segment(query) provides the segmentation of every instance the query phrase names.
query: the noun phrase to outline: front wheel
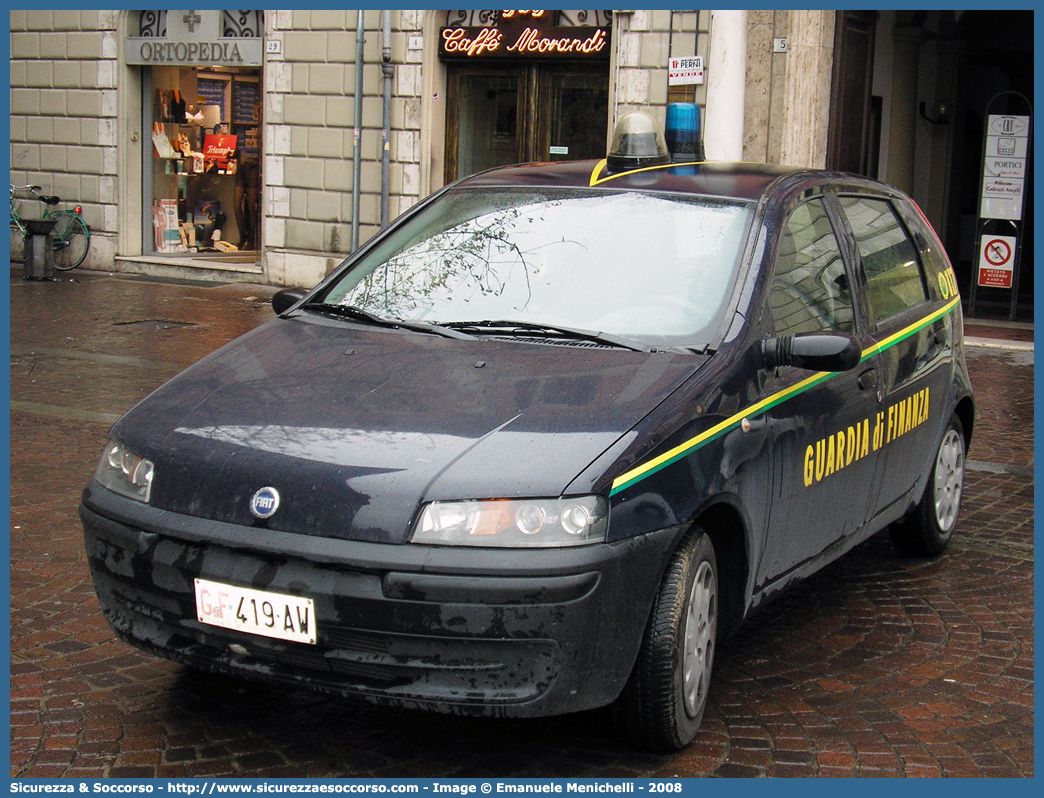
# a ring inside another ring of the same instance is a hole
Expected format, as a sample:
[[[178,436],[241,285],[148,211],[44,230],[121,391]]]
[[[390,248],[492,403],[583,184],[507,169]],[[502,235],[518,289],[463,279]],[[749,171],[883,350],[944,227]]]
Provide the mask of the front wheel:
[[[637,746],[653,751],[677,751],[690,744],[699,729],[707,702],[716,644],[718,612],[718,589],[715,553],[708,534],[696,528],[675,552],[660,585],[632,674],[613,709],[618,732]]]
[[[69,213],[59,216],[51,233],[53,248],[54,268],[61,271],[70,270],[77,267],[85,260],[89,247],[89,230],[81,217],[73,213]]]
[[[939,446],[922,499],[913,511],[900,522],[891,526],[890,533],[895,545],[905,552],[916,555],[933,555],[941,553],[950,541],[959,513],[964,481],[965,455],[965,441],[961,422],[955,413],[948,424]]]

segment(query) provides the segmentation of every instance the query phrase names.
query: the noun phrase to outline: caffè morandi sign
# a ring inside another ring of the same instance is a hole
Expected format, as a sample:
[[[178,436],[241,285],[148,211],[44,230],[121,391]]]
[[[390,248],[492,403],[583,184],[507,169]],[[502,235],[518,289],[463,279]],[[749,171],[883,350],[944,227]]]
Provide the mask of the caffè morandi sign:
[[[263,39],[255,37],[234,38],[222,36],[222,12],[213,10],[172,11],[167,11],[167,35],[163,37],[148,37],[128,38],[125,42],[125,62],[130,65],[170,65],[201,66],[214,65],[248,67],[262,65]]]
[[[552,57],[566,57],[590,59],[609,59],[609,29],[598,27],[553,26],[550,11],[499,11],[494,26],[484,27],[445,27],[440,32],[440,56],[445,59]]]

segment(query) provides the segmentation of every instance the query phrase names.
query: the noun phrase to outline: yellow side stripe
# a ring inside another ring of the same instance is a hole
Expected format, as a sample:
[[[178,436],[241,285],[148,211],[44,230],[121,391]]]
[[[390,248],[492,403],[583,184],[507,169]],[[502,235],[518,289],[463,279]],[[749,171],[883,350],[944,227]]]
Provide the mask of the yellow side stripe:
[[[617,178],[648,171],[678,167],[696,166],[715,162],[708,160],[661,164],[610,174],[600,177],[598,176],[605,170],[607,159],[602,159],[595,166],[590,177],[589,188]],[[737,162],[735,163],[763,166],[763,163],[755,162]]]
[[[592,187],[598,184],[597,178],[599,174],[607,165],[607,160],[603,158],[595,165],[590,178],[589,186]]]
[[[660,455],[626,472],[613,480],[610,493],[612,495],[677,460],[739,424],[746,417],[754,416],[801,393],[817,384],[834,376],[838,372],[818,372],[736,413],[703,432]],[[861,362],[887,349],[952,311],[959,303],[959,296],[939,310],[893,334],[867,349],[862,355]]]
[[[960,300],[959,295],[937,311],[922,319],[891,335],[864,351],[862,359],[865,359],[889,348],[895,344],[949,313],[958,305]]]
[[[607,175],[599,178],[599,174],[603,172],[607,164],[606,159],[602,159],[595,166],[592,172],[589,185],[591,187],[598,185],[623,176],[636,174],[647,171],[677,167],[698,165],[706,162],[703,161],[697,161],[682,163],[672,163],[655,165]]]
[[[729,428],[741,422],[743,418],[757,413],[784,398],[789,398],[789,395],[800,392],[831,373],[828,372],[818,372],[804,380],[757,403],[729,417],[705,431],[649,461],[638,466],[615,479],[612,484],[612,489],[615,493],[622,485],[632,482],[672,460],[678,458]]]

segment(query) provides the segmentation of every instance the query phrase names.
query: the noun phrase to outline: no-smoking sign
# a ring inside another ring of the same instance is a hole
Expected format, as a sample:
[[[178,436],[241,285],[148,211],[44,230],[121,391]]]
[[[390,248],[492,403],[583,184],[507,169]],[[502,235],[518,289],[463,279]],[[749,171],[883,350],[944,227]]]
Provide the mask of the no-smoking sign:
[[[979,286],[1011,289],[1012,285],[1014,256],[1017,243],[1016,237],[1008,236],[983,236],[981,240],[978,282]]]

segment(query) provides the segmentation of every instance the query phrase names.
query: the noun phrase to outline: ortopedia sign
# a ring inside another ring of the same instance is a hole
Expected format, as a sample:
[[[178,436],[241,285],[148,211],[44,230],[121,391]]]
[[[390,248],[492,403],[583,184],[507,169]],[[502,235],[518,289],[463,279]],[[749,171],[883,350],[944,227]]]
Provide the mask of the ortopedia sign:
[[[236,67],[261,66],[263,62],[263,39],[255,37],[224,37],[223,32],[224,11],[211,9],[210,10],[168,11],[166,15],[166,35],[126,38],[125,43],[125,60],[128,65],[168,65],[201,66],[219,65]]]
[[[1010,289],[1012,286],[1014,258],[1018,238],[1011,236],[992,236],[986,235],[981,240],[978,280],[978,286]]]
[[[185,42],[151,38],[130,38],[126,40],[125,58],[129,65],[169,65],[202,66],[220,65],[231,66],[260,66],[262,62],[262,39],[234,39]]]

